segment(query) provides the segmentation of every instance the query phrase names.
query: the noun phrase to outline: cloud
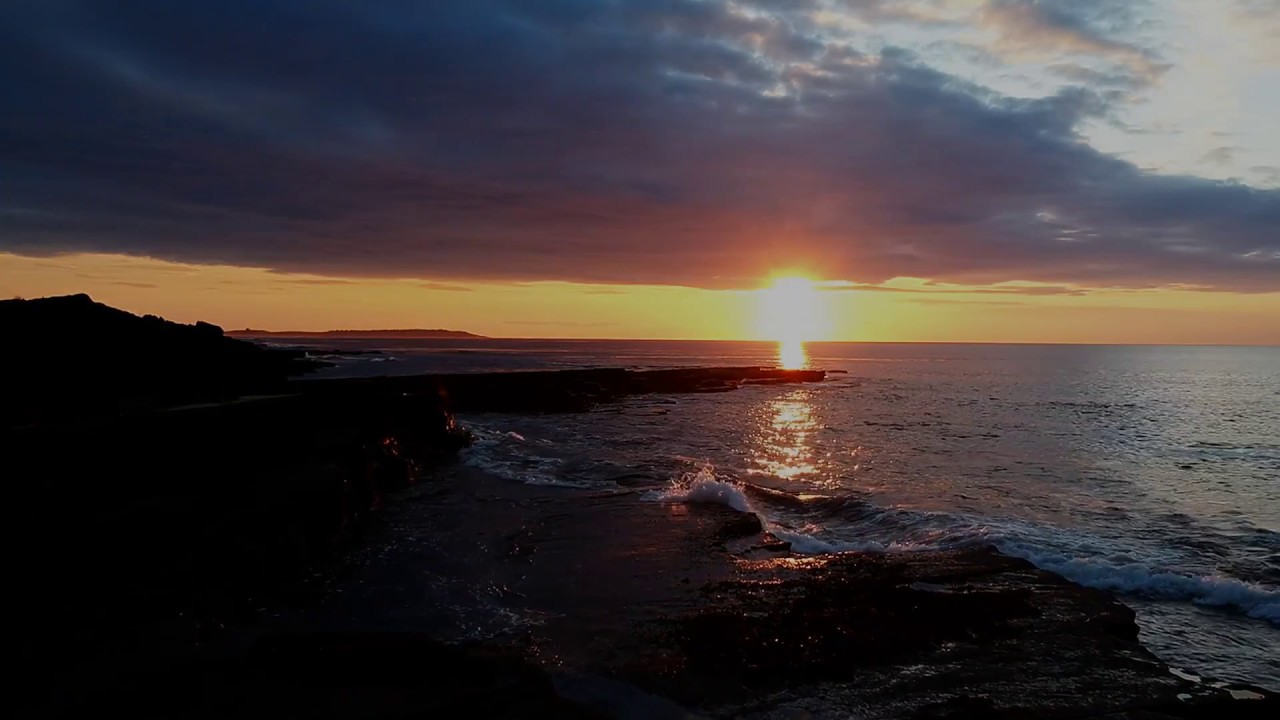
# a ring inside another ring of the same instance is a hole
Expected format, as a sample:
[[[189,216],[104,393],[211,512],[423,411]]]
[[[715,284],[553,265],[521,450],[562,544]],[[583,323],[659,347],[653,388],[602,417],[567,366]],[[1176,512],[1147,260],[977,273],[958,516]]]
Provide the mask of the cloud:
[[[1236,153],[1240,152],[1240,148],[1224,146],[1215,148],[1205,153],[1201,161],[1203,163],[1217,165],[1231,165],[1235,160]]]
[[[907,302],[924,305],[935,305],[948,306],[953,308],[974,305],[1009,307],[1039,307],[1030,305],[1026,303],[1014,301],[974,301],[970,300],[960,301],[953,299],[927,298],[910,298]]]
[[[953,286],[949,287],[931,281],[924,283],[924,287],[911,287],[854,283],[828,283],[819,285],[820,290],[833,291],[853,291],[928,294],[990,294],[1036,296],[1081,296],[1089,294],[1089,288],[1045,285],[1017,285],[986,287]]]
[[[418,285],[424,289],[439,291],[462,292],[472,292],[473,288],[463,285],[453,283],[433,282],[423,282]]]
[[[1268,166],[1263,165],[1259,166],[1252,166],[1249,171],[1261,177],[1266,182],[1273,184],[1280,184],[1280,167],[1274,166]]]
[[[604,327],[616,325],[617,323],[605,321],[587,322],[559,321],[506,321],[502,324],[520,326],[546,326],[569,327]]]
[[[1125,70],[1101,70],[1076,63],[1055,63],[1045,67],[1045,71],[1049,74],[1073,83],[1092,87],[1100,90],[1111,89],[1122,91],[1130,91],[1145,83],[1145,79],[1140,76],[1136,77],[1131,73]]]
[[[1235,28],[1244,40],[1251,43],[1255,51],[1254,56],[1255,60],[1272,67],[1280,66],[1280,0],[1235,0],[1234,7]]]
[[[957,24],[955,13],[949,11],[947,0],[836,0],[833,4],[835,9],[855,16],[867,22],[878,24],[897,23],[919,26],[948,26]]]
[[[1013,287],[979,288],[968,291],[977,294],[990,294],[1036,296],[1080,296],[1087,295],[1088,291],[1084,289],[1054,286],[1027,286],[1023,287]]]
[[[348,285],[355,284],[353,281],[339,278],[304,278],[300,279],[288,279],[286,282],[294,284],[330,286],[333,285]]]
[[[901,287],[861,283],[827,283],[818,286],[821,291],[851,291],[874,292],[909,293],[929,292],[918,288]]]
[[[1128,35],[1141,23],[1140,14],[1146,2],[1114,2],[1110,0],[987,0],[980,14],[980,24],[998,32],[1000,36],[999,48],[1005,51],[1035,58],[1051,58],[1065,54],[1105,58],[1126,67],[1134,79],[1146,83],[1153,83],[1170,68],[1151,51],[1132,41],[1120,39],[1121,35]]]
[[[316,275],[749,287],[778,267],[806,266],[831,278],[874,284],[902,276],[984,285],[1016,280],[1063,286],[1122,287],[1181,284],[1247,291],[1280,290],[1280,192],[1196,177],[1152,174],[1083,143],[1078,128],[1108,115],[1113,99],[1104,83],[1080,76],[1062,91],[1040,98],[1009,97],[937,70],[903,49],[859,48],[819,28],[812,4],[798,0],[653,0],[437,3],[244,0],[191,4],[148,2],[109,4],[61,1],[0,5],[0,164],[0,198],[0,250],[43,256],[75,251],[122,253],[188,262],[242,265]],[[1138,22],[1092,1],[1079,3],[995,3],[991,23],[1064,49],[1113,57],[1130,66],[1146,52],[1116,31]]]

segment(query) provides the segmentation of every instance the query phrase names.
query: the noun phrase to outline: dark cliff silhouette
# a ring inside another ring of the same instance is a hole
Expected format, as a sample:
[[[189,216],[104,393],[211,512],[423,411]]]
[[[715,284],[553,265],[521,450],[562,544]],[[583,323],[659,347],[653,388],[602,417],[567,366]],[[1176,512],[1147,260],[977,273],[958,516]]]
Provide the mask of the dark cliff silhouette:
[[[0,424],[60,421],[191,403],[225,400],[249,394],[274,392],[288,378],[324,366],[298,350],[268,348],[225,336],[219,326],[201,322],[191,325],[170,322],[154,315],[139,316],[95,302],[86,294],[26,300],[0,300],[0,329],[6,349],[0,357],[0,387],[6,398]]]
[[[0,410],[0,474],[13,480],[7,501],[22,511],[8,519],[15,536],[39,539],[7,568],[12,582],[23,590],[14,601],[24,622],[8,639],[23,662],[19,703],[45,708],[47,715],[77,715],[104,702],[137,706],[134,700],[114,700],[118,682],[167,671],[170,657],[187,662],[147,716],[172,717],[203,695],[190,685],[203,647],[225,641],[224,627],[251,622],[260,608],[302,601],[316,591],[314,578],[375,525],[382,503],[435,466],[448,461],[471,439],[446,410],[433,386],[419,394],[313,384],[308,391],[286,383],[288,377],[316,366],[300,351],[271,349],[228,338],[213,324],[182,325],[151,316],[140,317],[76,296],[0,302],[0,328],[5,332]],[[109,676],[66,693],[57,687],[64,672],[85,673],[91,667]],[[84,603],[85,588],[93,588],[94,601]]]

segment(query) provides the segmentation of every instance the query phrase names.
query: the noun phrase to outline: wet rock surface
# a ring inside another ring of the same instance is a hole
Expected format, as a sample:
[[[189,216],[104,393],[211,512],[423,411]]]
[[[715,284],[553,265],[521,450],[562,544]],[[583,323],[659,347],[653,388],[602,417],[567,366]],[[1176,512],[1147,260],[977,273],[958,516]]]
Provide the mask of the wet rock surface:
[[[1222,690],[1188,687],[1138,644],[1133,612],[1106,594],[1079,587],[991,549],[885,555],[850,554],[820,558],[789,558],[745,564],[740,578],[707,586],[705,608],[662,624],[652,635],[663,652],[626,670],[640,683],[725,717],[786,717],[789,709],[825,717],[839,708],[861,717],[1086,717],[1136,711],[1182,715],[1213,704],[1262,715],[1263,705],[1234,704]]]
[[[125,684],[91,693],[74,711],[90,706],[97,712],[121,712],[133,717],[318,717],[399,718],[466,717],[516,719],[564,718],[568,720],[602,720],[607,717],[560,695],[549,673],[511,652],[445,644],[420,633],[348,633],[306,632],[261,637],[251,649],[234,656],[191,664],[154,675],[145,689]]]
[[[180,650],[145,639],[152,630],[123,616],[92,615],[115,629],[124,649],[79,656],[106,636],[93,633],[55,644],[65,655],[52,661],[57,677],[82,677],[73,688],[47,689],[39,715],[118,711],[153,717],[226,717],[270,713],[293,716],[713,718],[1272,717],[1276,697],[1231,691],[1178,678],[1138,644],[1132,612],[1104,592],[1088,590],[989,549],[880,555],[794,556],[762,533],[755,518],[720,505],[646,502],[637,491],[595,492],[521,485],[458,466],[402,492],[367,539],[316,596],[246,618],[232,618]],[[49,625],[84,611],[66,602],[35,627],[42,642],[58,640]],[[93,578],[94,587],[109,588],[119,567]],[[118,586],[101,598],[123,612]],[[88,578],[78,575],[64,590],[72,594]],[[215,597],[202,585],[196,595]]]
[[[986,548],[944,552],[808,557],[758,549],[768,543],[742,514],[721,506],[643,502],[633,492],[599,493],[522,486],[461,468],[447,482],[423,488],[417,508],[397,515],[392,544],[371,557],[320,613],[284,620],[282,629],[315,625],[345,632],[375,632],[391,628],[426,627],[435,636],[515,651],[551,672],[562,697],[611,717],[887,718],[1080,717],[1270,717],[1277,698],[1260,692],[1254,700],[1233,700],[1230,691],[1180,679],[1139,645],[1132,611],[1104,592],[1087,589]],[[629,714],[637,706],[650,714]]]

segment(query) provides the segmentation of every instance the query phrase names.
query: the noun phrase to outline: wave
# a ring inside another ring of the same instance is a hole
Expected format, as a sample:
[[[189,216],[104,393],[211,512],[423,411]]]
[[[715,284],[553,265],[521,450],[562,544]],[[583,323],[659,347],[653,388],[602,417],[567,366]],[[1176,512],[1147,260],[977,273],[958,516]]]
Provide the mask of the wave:
[[[562,477],[558,472],[564,461],[560,458],[535,455],[516,448],[530,444],[520,433],[495,431],[472,425],[472,431],[476,438],[475,442],[462,453],[463,463],[501,478],[531,485],[585,489],[607,487],[617,487],[616,483],[607,483],[585,480],[575,480]]]
[[[648,492],[641,497],[648,501],[722,504],[739,511],[755,514],[769,533],[791,544],[791,551],[802,554],[824,554],[844,552],[903,552],[993,544],[1003,553],[1029,561],[1037,567],[1087,587],[1157,600],[1180,601],[1236,611],[1280,626],[1280,592],[1234,578],[1209,575],[1199,577],[1152,567],[1122,554],[1120,562],[1044,548],[1027,542],[1026,536],[1036,534],[1033,528],[1021,528],[1016,537],[994,533],[990,528],[951,515],[879,507],[856,498],[798,495],[745,483],[717,475],[710,465],[682,475],[667,488]],[[839,520],[842,524],[834,528],[811,522],[797,528],[765,513],[761,505],[828,520]]]
[[[1230,610],[1280,626],[1280,591],[1231,577],[1185,574],[1145,562],[1140,554],[1116,554],[1044,527],[1000,523],[997,529],[953,514],[881,507],[854,496],[803,495],[757,485],[718,474],[712,465],[704,465],[695,471],[683,473],[665,488],[647,491],[640,497],[645,501],[720,504],[738,511],[754,514],[769,533],[790,544],[793,553],[820,554],[847,552],[902,552],[993,544],[1005,554],[1025,559],[1040,568],[1087,587],[1155,600],[1187,602]],[[529,453],[529,440],[518,433],[476,428],[477,442],[465,453],[464,463],[495,475],[527,484],[575,488],[601,488],[602,482],[564,478],[560,472],[563,460]]]
[[[768,529],[776,537],[789,543],[791,551],[803,554],[810,555],[846,552],[874,552],[879,553],[920,549],[897,543],[888,545],[872,540],[855,542],[825,539],[818,534],[786,529],[772,524]]]
[[[731,481],[720,479],[715,473],[713,468],[709,465],[691,473],[685,473],[666,489],[649,491],[642,495],[642,499],[652,501],[721,504],[738,511],[756,514],[764,522],[765,518],[752,507],[742,485]]]
[[[1157,600],[1188,601],[1199,605],[1233,609],[1255,618],[1280,626],[1280,592],[1233,578],[1208,575],[1198,577],[1165,570],[1158,570],[1139,562],[1113,563],[1101,558],[1076,557],[1014,541],[996,542],[997,548],[1003,553],[1028,560],[1039,568],[1052,572],[1083,586]]]
[[[825,536],[825,528],[811,524],[798,528],[786,524],[752,504],[751,496],[755,496],[763,502],[795,509],[847,508],[856,507],[862,512],[875,506],[855,499],[823,496],[802,496],[740,482],[717,475],[713,467],[707,465],[694,472],[684,473],[667,488],[648,492],[640,497],[646,501],[722,504],[738,511],[754,514],[769,533],[791,545],[791,551],[803,554],[822,554],[842,552],[890,552],[926,549],[931,544],[910,539],[883,542],[872,538],[853,540]],[[941,535],[934,533],[935,539]]]
[[[685,473],[667,489],[650,491],[641,496],[643,500],[665,502],[722,504],[740,512],[755,514],[765,529],[776,537],[790,543],[792,551],[807,554],[820,554],[857,549],[820,539],[814,535],[796,531],[782,527],[754,507],[748,497],[748,491],[777,496],[780,492],[740,483],[718,477],[711,466],[705,466],[695,472]]]

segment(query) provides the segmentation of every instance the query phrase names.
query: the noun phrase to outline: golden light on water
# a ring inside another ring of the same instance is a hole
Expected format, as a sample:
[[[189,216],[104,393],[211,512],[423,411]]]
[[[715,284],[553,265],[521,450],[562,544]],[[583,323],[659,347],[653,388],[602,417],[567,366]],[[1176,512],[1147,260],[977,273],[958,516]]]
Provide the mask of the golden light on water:
[[[808,353],[805,342],[801,340],[780,340],[778,352],[778,367],[785,369],[806,369],[809,363]]]
[[[800,369],[808,366],[808,354],[805,342],[823,338],[827,331],[828,321],[825,301],[816,283],[811,279],[800,276],[781,276],[773,279],[769,286],[759,291],[759,304],[757,332],[761,338],[775,340],[779,343],[778,366],[788,369]]]
[[[755,411],[759,425],[752,437],[750,459],[755,468],[764,473],[787,481],[814,476],[819,471],[813,445],[813,435],[822,428],[807,390],[800,389],[769,401]]]

